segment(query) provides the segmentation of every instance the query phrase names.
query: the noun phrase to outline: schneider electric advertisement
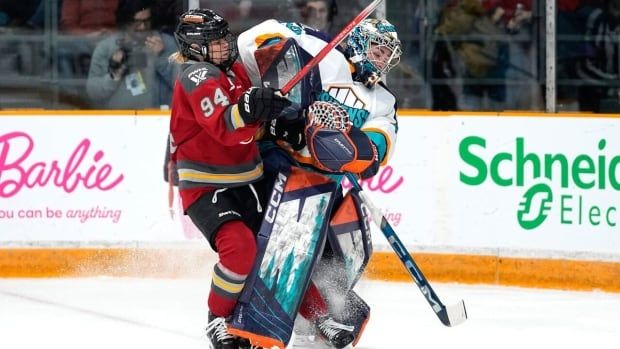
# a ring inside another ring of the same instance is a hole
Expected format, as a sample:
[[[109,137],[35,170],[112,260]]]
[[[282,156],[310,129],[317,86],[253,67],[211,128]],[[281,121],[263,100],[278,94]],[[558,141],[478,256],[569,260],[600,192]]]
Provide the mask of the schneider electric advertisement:
[[[564,256],[583,256],[620,255],[620,135],[619,118],[598,118],[490,116],[450,116],[431,118],[413,117],[401,118],[399,139],[392,165],[403,181],[396,191],[395,200],[384,197],[380,203],[390,211],[399,207],[401,218],[397,231],[405,234],[410,245],[443,246],[548,251]]]

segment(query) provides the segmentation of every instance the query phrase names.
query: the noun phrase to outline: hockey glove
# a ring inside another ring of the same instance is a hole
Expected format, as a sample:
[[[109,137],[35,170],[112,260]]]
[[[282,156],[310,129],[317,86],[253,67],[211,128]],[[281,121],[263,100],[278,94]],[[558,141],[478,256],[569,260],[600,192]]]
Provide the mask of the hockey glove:
[[[373,176],[377,173],[379,166],[378,155],[376,147],[363,131],[355,127],[351,127],[348,132],[337,129],[323,128],[323,127],[310,124],[306,129],[306,137],[309,150],[313,159],[314,165],[320,169],[330,172],[350,172],[359,175],[363,178],[368,178]]]
[[[268,126],[267,139],[278,140],[282,140],[288,143],[294,151],[298,151],[302,149],[306,146],[305,133],[304,134],[305,126],[305,120],[300,118],[296,120],[286,120],[282,118],[272,120]]]
[[[291,102],[286,98],[280,95],[277,90],[270,88],[253,87],[249,89],[242,95],[237,104],[239,113],[246,124],[253,124],[259,121],[270,121],[279,117],[283,109],[291,105]]]

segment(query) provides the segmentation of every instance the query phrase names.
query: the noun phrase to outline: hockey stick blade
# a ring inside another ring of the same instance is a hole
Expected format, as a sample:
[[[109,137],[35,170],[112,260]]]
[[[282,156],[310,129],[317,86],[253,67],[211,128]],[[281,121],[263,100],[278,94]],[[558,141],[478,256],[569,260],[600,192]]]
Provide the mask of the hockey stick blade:
[[[467,314],[464,301],[462,300],[458,303],[454,304],[450,306],[443,306],[442,310],[437,314],[441,322],[446,326],[451,327],[459,324],[467,320]]]

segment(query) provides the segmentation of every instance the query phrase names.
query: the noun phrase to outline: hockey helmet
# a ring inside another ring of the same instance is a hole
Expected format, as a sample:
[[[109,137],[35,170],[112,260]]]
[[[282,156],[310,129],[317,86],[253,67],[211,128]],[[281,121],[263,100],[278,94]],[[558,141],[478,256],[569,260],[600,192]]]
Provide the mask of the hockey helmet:
[[[238,57],[237,39],[229,30],[228,22],[221,16],[214,11],[209,9],[192,9],[182,14],[179,19],[179,23],[174,34],[180,53],[187,58],[202,61],[207,61],[216,65],[225,70],[229,69]],[[227,43],[228,52],[218,55],[224,59],[218,62],[214,62],[213,52],[209,52],[209,43],[221,39],[225,39]]]
[[[402,52],[401,47],[401,43],[397,35],[396,29],[391,23],[384,19],[366,19],[356,26],[347,39],[346,46],[346,52],[349,59],[354,65],[356,69],[356,80],[363,82],[366,86],[372,86],[384,75],[388,73],[391,69],[399,63]]]

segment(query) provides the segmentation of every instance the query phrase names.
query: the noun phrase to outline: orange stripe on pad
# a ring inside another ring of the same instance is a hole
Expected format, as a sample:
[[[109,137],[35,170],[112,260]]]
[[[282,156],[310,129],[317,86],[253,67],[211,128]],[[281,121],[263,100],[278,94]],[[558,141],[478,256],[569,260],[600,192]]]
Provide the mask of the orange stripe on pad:
[[[251,344],[259,347],[266,348],[271,348],[276,347],[282,349],[286,349],[284,343],[275,339],[268,337],[257,335],[253,333],[237,329],[229,326],[228,328],[228,332],[239,337],[245,338],[249,340]]]
[[[331,180],[328,177],[315,173],[307,171],[294,167],[291,170],[291,174],[288,179],[285,190],[288,192],[309,187],[311,186],[323,184],[327,183]],[[292,175],[297,172],[301,173],[294,176]]]
[[[355,208],[352,197],[349,195],[345,196],[336,213],[331,219],[330,224],[334,226],[355,222],[358,220],[356,208]]]

